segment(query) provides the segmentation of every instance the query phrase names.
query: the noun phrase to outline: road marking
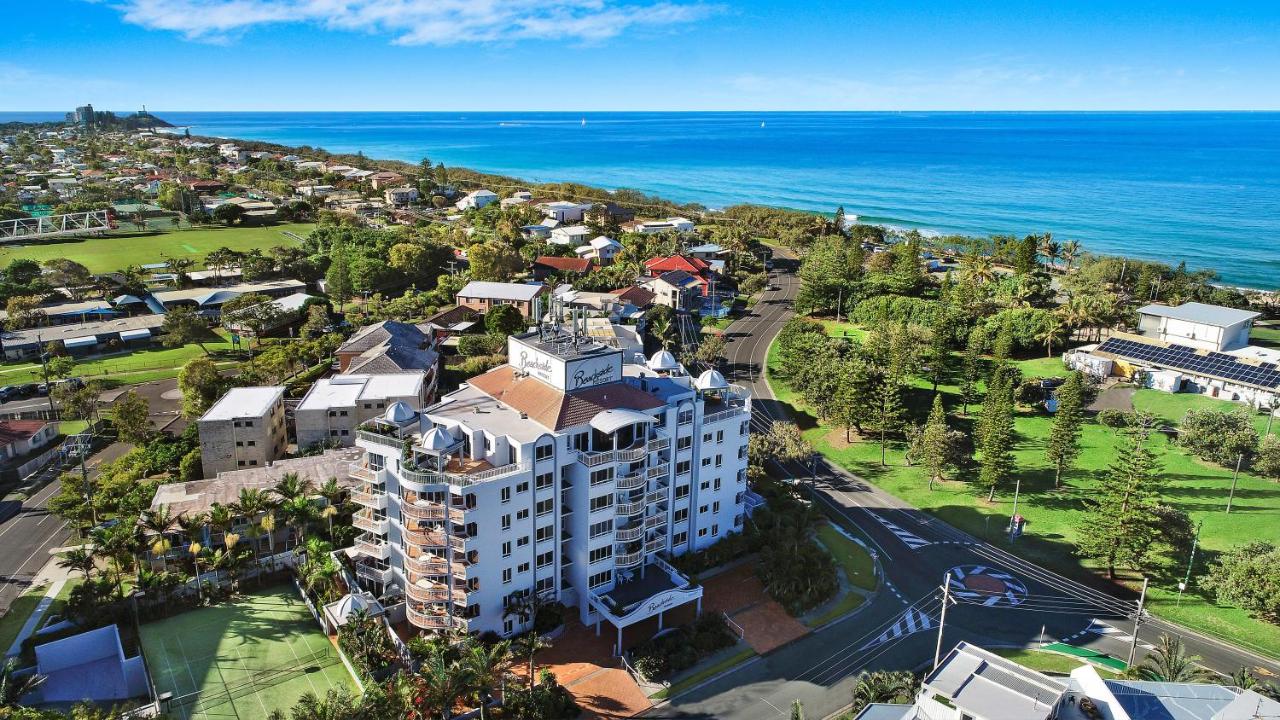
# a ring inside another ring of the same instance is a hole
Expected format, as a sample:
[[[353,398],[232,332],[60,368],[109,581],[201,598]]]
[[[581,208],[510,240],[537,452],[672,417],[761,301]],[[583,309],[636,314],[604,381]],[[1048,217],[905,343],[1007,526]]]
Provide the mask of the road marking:
[[[863,651],[905,636],[929,630],[935,627],[932,619],[929,615],[914,607],[908,607],[899,617],[897,621],[883,633],[860,648],[859,651]]]
[[[909,549],[914,551],[931,544],[930,541],[924,539],[904,529],[878,514],[866,508],[868,514],[888,530],[907,546]]]

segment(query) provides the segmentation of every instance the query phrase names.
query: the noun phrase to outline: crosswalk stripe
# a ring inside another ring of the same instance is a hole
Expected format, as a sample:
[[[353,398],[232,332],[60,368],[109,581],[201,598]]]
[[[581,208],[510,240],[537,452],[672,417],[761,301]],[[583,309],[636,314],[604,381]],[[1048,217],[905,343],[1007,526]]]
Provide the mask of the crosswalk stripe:
[[[930,541],[924,539],[900,527],[891,521],[874,512],[868,510],[868,514],[893,534],[913,551],[930,544]]]
[[[873,640],[864,645],[860,650],[865,650],[888,642],[897,638],[929,630],[934,627],[932,619],[928,614],[922,612],[914,607],[908,607],[890,628]]]

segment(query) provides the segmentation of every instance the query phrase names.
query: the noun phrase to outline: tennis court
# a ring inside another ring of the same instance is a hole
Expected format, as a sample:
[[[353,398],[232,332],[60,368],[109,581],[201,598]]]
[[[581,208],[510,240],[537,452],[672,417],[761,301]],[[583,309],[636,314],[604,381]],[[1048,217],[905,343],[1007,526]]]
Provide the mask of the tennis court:
[[[237,601],[189,612],[141,626],[142,644],[157,693],[173,693],[167,710],[173,717],[192,720],[263,718],[276,709],[286,712],[308,690],[323,697],[329,688],[341,686],[354,690],[354,683],[325,634],[321,631],[292,586],[277,586]]]

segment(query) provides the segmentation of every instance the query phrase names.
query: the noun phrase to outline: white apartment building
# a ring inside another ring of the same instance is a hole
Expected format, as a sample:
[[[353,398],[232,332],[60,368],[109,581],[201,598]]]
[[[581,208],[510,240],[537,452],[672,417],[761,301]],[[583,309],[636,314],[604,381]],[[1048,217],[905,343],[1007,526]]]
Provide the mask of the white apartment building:
[[[318,380],[313,384],[295,410],[294,415],[297,444],[299,450],[321,445],[348,447],[354,445],[356,428],[361,424],[384,413],[389,406],[397,402],[403,402],[415,411],[420,410],[427,404],[429,395],[424,370],[398,373],[378,374],[343,374]]]
[[[287,445],[283,397],[285,388],[281,386],[232,388],[198,420],[203,477],[212,478],[221,473],[245,468],[263,466],[283,455]]]
[[[583,623],[614,626],[621,646],[622,628],[692,602],[701,607],[702,590],[660,558],[706,547],[743,528],[750,395],[712,370],[695,379],[665,350],[649,359],[598,343],[584,333],[546,326],[508,340],[508,363],[473,379],[420,414],[398,403],[357,431],[356,444],[367,452],[350,473],[364,484],[352,496],[364,508],[357,516],[357,577],[389,605],[402,595],[409,623],[427,631],[450,628],[510,635],[526,629],[503,611],[511,600],[534,592],[577,608]]]
[[[1188,302],[1175,307],[1153,304],[1139,308],[1139,334],[1163,342],[1189,346],[1201,350],[1224,352],[1247,347],[1253,320],[1260,316],[1258,312],[1192,302]]]

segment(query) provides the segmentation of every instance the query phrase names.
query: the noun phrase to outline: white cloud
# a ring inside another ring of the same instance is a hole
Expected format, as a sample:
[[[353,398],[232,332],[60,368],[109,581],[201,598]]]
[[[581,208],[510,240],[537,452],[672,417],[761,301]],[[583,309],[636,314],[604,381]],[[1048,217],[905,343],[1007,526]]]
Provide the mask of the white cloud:
[[[720,11],[722,7],[695,0],[688,2],[637,0],[633,2],[606,0],[115,0],[112,4],[127,21],[147,28],[177,32],[192,40],[220,42],[256,26],[290,23],[310,23],[333,29],[392,35],[394,43],[406,45],[440,45],[537,39],[598,41],[643,28],[675,27],[695,22]]]

